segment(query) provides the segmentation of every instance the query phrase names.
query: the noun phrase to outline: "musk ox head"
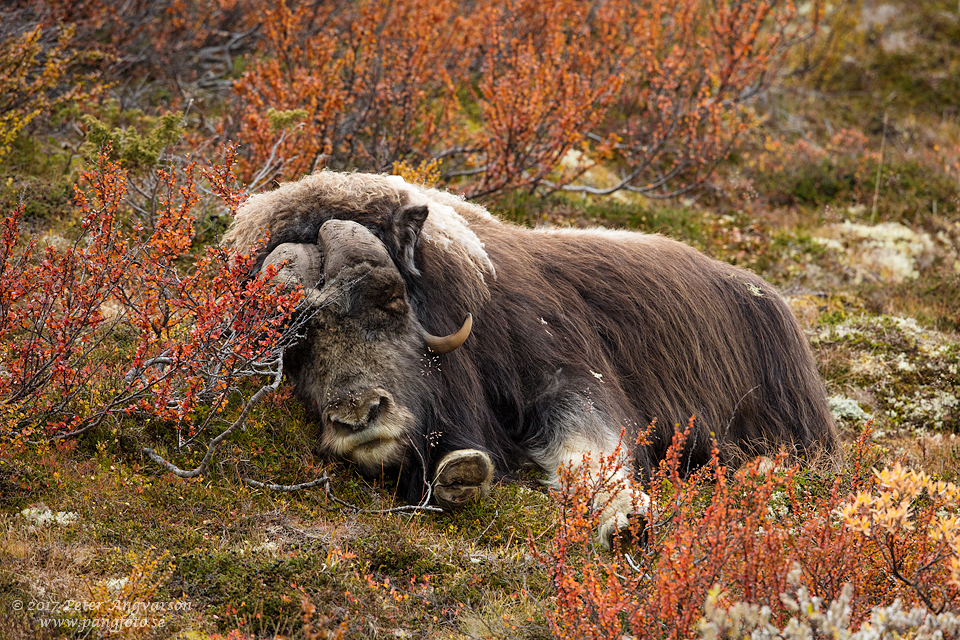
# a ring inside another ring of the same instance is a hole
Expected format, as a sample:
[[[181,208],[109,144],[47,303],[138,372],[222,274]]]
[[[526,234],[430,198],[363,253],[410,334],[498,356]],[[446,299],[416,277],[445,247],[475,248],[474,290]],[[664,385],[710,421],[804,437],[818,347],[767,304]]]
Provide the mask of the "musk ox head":
[[[317,410],[322,426],[321,445],[337,455],[355,462],[365,473],[374,474],[399,464],[417,427],[417,418],[426,390],[422,372],[425,361],[433,355],[450,352],[462,345],[470,333],[472,322],[469,316],[460,330],[446,337],[431,336],[421,325],[412,310],[404,282],[385,245],[365,227],[353,221],[330,220],[321,225],[315,244],[288,243],[277,246],[263,263],[280,267],[276,278],[286,284],[303,286],[306,292],[307,334],[301,345],[290,355],[288,369],[299,394]],[[425,209],[412,215],[426,218]]]

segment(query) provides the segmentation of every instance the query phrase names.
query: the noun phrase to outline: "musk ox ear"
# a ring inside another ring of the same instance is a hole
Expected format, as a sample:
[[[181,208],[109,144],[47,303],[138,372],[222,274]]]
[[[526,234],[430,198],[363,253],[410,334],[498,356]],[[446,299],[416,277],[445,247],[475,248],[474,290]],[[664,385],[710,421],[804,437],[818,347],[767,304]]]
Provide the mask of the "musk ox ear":
[[[397,210],[394,215],[394,221],[398,246],[397,256],[402,260],[409,271],[415,275],[421,275],[414,262],[414,253],[421,231],[429,212],[427,205],[406,205]]]

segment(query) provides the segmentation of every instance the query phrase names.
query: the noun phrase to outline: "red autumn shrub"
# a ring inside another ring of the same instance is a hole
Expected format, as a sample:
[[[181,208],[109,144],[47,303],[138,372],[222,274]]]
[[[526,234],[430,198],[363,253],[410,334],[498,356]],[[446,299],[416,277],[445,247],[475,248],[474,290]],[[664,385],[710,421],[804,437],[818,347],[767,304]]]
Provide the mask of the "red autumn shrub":
[[[262,0],[130,0],[123,2],[108,0],[10,0],[0,12],[0,16],[15,24],[34,24],[46,30],[67,24],[74,31],[77,49],[105,54],[108,63],[101,67],[108,80],[113,81],[119,76],[160,79],[176,89],[181,99],[185,90],[189,92],[189,83],[199,83],[206,91],[219,85],[223,75],[232,71],[232,56],[252,49],[263,7],[269,4]]]
[[[441,180],[474,197],[516,189],[563,189],[602,194],[624,189],[655,196],[678,194],[703,182],[753,121],[748,102],[774,79],[788,46],[817,24],[791,2],[659,0],[639,4],[623,0],[593,4],[562,0],[547,2],[340,0],[328,3],[252,0],[135,2],[17,0],[9,11],[43,26],[74,24],[79,45],[111,55],[108,73],[175,81],[174,93],[164,98],[168,107],[189,104],[204,125],[190,135],[197,146],[208,144],[212,124],[222,136],[242,140],[241,173],[245,182],[261,186],[275,179],[291,179],[320,168],[386,171],[399,161],[414,166],[438,160]],[[609,184],[572,185],[572,181],[598,162],[611,169]],[[221,112],[210,97],[223,95],[229,81],[242,69],[233,86],[236,108]]]
[[[243,115],[234,125],[245,147],[240,172],[249,183],[264,165],[276,175],[289,179],[322,167],[385,170],[395,161],[413,154],[424,157],[431,144],[444,145],[450,138],[451,117],[456,113],[456,98],[451,92],[460,79],[456,52],[463,50],[463,19],[457,17],[457,4],[451,0],[432,2],[406,0],[396,3],[368,2],[337,2],[319,6],[280,2],[264,12],[262,46],[235,87]],[[299,120],[291,133],[282,138],[277,114],[294,112]]]
[[[684,433],[678,433],[668,456],[648,485],[652,505],[645,518],[644,542],[635,549],[606,554],[594,547],[593,536],[599,514],[588,509],[593,496],[611,488],[598,486],[578,469],[565,470],[560,495],[562,514],[554,544],[546,559],[559,597],[551,618],[554,632],[561,638],[619,638],[623,636],[684,638],[697,636],[708,595],[713,606],[728,608],[737,601],[770,607],[772,622],[782,628],[795,614],[780,597],[794,588],[786,583],[790,569],[799,568],[801,584],[813,595],[828,602],[839,598],[845,584],[852,585],[851,624],[857,626],[868,619],[873,609],[900,600],[905,607],[921,606],[936,614],[960,606],[960,526],[957,487],[899,467],[883,471],[866,469],[866,439],[861,439],[846,471],[832,480],[810,470],[758,461],[732,472],[720,465],[715,455],[711,463],[686,478],[679,472]],[[602,462],[614,468],[615,457]]]
[[[399,161],[415,165],[439,159],[441,179],[474,197],[517,188],[573,189],[602,194],[622,189],[659,196],[682,192],[701,182],[728,153],[751,121],[748,100],[772,80],[786,48],[807,26],[792,3],[667,1],[638,4],[619,0],[594,6],[569,1],[512,3],[405,0],[390,3],[364,0],[321,5],[283,1],[264,13],[262,45],[235,86],[241,117],[223,119],[223,131],[235,132],[245,144],[242,172],[246,181],[294,178],[321,167],[386,171]],[[569,182],[600,160],[614,165],[620,178],[613,184],[596,187],[572,186]]]
[[[683,0],[679,2],[612,3],[603,24],[616,26],[599,46],[614,51],[622,62],[622,86],[602,126],[590,136],[598,143],[597,151],[618,169],[619,181],[601,188],[569,187],[565,189],[602,194],[624,189],[654,197],[675,196],[699,185],[736,145],[741,134],[753,123],[749,100],[774,80],[786,51],[803,34],[818,27],[816,21],[803,17],[794,3]],[[819,2],[810,7],[815,17]]]
[[[10,152],[12,142],[30,126],[48,117],[58,109],[88,99],[102,89],[93,75],[83,68],[94,56],[80,51],[75,40],[75,29],[59,27],[42,28],[38,25],[20,24],[15,23],[0,27],[0,161]]]
[[[209,431],[231,415],[225,409],[244,378],[269,375],[280,381],[283,348],[296,338],[296,327],[287,322],[302,293],[275,288],[270,273],[248,280],[249,258],[232,255],[215,245],[193,253],[194,210],[198,203],[195,162],[180,171],[159,170],[166,187],[159,199],[158,215],[151,233],[124,227],[125,172],[103,149],[97,166],[83,173],[75,194],[80,227],[76,238],[39,249],[35,240],[21,239],[18,211],[4,217],[0,242],[0,391],[0,434],[9,446],[39,436],[60,437],[81,432],[118,417],[141,412],[174,421],[182,440]],[[202,172],[229,208],[235,208],[239,197],[228,168],[233,161],[230,149],[225,166]],[[197,418],[201,406],[206,417]]]

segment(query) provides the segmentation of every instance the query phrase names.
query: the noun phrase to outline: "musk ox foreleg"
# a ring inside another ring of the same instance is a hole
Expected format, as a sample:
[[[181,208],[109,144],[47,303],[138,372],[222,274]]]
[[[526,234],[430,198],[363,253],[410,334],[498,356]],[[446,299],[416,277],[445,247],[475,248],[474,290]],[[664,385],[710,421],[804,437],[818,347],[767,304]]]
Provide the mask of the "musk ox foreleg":
[[[590,487],[594,487],[593,506],[600,511],[597,535],[598,543],[607,550],[612,549],[614,538],[630,527],[630,517],[644,517],[649,505],[649,497],[638,487],[633,478],[632,445],[629,435],[621,442],[622,428],[588,399],[573,395],[551,412],[550,419],[543,432],[551,434],[549,438],[529,448],[530,456],[549,474],[544,483],[554,488],[559,488],[560,472],[564,467],[572,467]]]
[[[613,442],[598,443],[579,436],[575,436],[558,444],[555,451],[537,461],[543,468],[556,470],[547,478],[547,484],[557,488],[559,481],[559,470],[566,466],[572,467],[582,480],[594,489],[593,506],[600,511],[597,541],[603,549],[611,550],[615,539],[630,527],[631,518],[644,517],[650,502],[649,496],[642,491],[633,480],[629,452]]]
[[[433,494],[435,501],[439,506],[446,508],[456,508],[476,498],[482,498],[488,494],[494,471],[494,466],[489,456],[484,452],[474,449],[460,449],[446,454],[439,462],[434,475]]]

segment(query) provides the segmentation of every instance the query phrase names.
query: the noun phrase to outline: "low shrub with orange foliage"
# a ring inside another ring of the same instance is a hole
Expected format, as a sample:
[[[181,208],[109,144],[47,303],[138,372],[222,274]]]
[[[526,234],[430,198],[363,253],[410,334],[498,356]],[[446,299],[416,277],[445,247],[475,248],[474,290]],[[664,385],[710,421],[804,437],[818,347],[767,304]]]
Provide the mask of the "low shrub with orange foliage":
[[[249,50],[254,44],[264,0],[130,0],[123,2],[108,0],[9,0],[0,10],[0,15],[9,23],[35,25],[47,31],[66,24],[75,33],[74,42],[79,50],[104,55],[108,63],[102,69],[111,79],[142,82],[146,78],[161,82],[165,91],[172,91],[183,99],[190,99],[185,93],[189,85],[194,84],[208,91],[220,84],[224,75],[231,71],[233,57]]]
[[[3,217],[0,226],[0,448],[14,450],[28,440],[73,435],[132,414],[156,416],[174,423],[179,443],[212,431],[235,415],[228,405],[244,379],[267,376],[280,383],[283,350],[297,335],[297,327],[287,321],[303,294],[279,289],[271,282],[272,272],[249,280],[250,260],[216,247],[194,250],[194,209],[198,204],[197,173],[201,172],[228,207],[235,208],[240,197],[230,172],[232,149],[228,151],[225,165],[202,171],[193,162],[180,171],[158,170],[165,187],[160,195],[157,220],[150,232],[125,226],[126,171],[109,159],[110,149],[104,148],[95,167],[83,173],[75,196],[80,228],[75,239],[51,239],[46,247],[22,237],[18,210]]]
[[[553,630],[561,638],[694,637],[709,627],[716,638],[716,621],[730,620],[729,611],[752,607],[754,627],[770,629],[796,625],[798,589],[806,605],[842,601],[849,629],[860,627],[882,606],[921,607],[924,616],[957,612],[960,601],[958,570],[960,563],[960,503],[956,486],[898,466],[874,471],[866,436],[860,440],[845,472],[832,478],[816,470],[758,461],[731,472],[716,460],[685,478],[680,469],[685,433],[679,432],[670,453],[648,485],[651,501],[645,522],[634,524],[635,549],[621,547],[611,556],[596,549],[592,535],[598,514],[588,508],[596,491],[608,491],[572,468],[565,471],[560,496],[562,512],[558,533],[546,559],[557,591],[557,606],[550,617]],[[615,458],[603,462],[614,469]]]
[[[602,195],[623,189],[658,197],[685,192],[705,180],[753,122],[750,101],[773,82],[789,46],[818,25],[819,12],[799,12],[794,2],[678,0],[583,2],[572,0],[498,2],[493,0],[342,0],[320,3],[291,0],[181,0],[114,3],[103,0],[17,0],[10,11],[45,28],[73,24],[78,45],[111,55],[110,73],[161,82],[168,110],[189,106],[202,120],[190,136],[197,147],[209,144],[213,128],[221,140],[240,139],[243,145],[239,166],[244,182],[264,185],[275,179],[292,179],[317,169],[385,171],[399,161],[414,166],[437,160],[442,182],[474,198],[514,189],[569,190]],[[612,184],[574,184],[575,180],[598,162],[614,170]]]
[[[32,26],[24,25],[20,29],[0,28],[0,161],[10,152],[12,142],[32,124],[48,117],[59,108],[90,98],[101,89],[94,75],[82,69],[94,56],[79,51],[74,40],[74,29],[69,27],[43,29],[37,25]]]
[[[519,188],[563,189],[605,194],[621,189],[658,196],[683,192],[705,179],[751,122],[748,100],[770,83],[788,45],[810,24],[802,19],[793,3],[674,1],[585,3],[566,0],[544,3],[522,0],[514,3],[405,0],[389,3],[366,0],[324,4],[281,2],[264,11],[262,44],[236,85],[240,118],[222,120],[222,130],[236,133],[246,146],[242,169],[247,180],[264,164],[273,166],[273,177],[293,178],[321,167],[386,171],[395,162],[441,161],[441,178],[473,197]],[[597,187],[571,183],[598,160],[615,166],[620,176],[619,183]],[[282,128],[275,114],[299,113]],[[563,169],[560,163],[572,150],[575,162]]]

